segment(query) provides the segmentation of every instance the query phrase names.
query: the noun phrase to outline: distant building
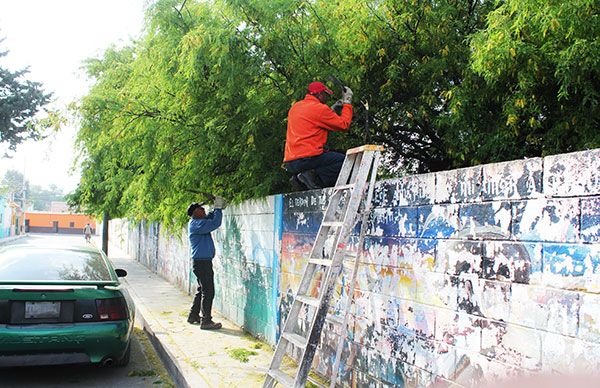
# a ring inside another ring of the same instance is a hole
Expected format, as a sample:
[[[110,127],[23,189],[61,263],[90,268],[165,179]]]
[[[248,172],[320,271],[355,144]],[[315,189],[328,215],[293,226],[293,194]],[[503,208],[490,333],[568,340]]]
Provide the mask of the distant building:
[[[25,214],[25,231],[31,233],[49,233],[72,234],[83,234],[83,229],[88,222],[92,228],[92,233],[95,234],[96,226],[94,219],[88,215],[67,213],[32,211],[27,211]]]
[[[20,234],[22,232],[23,220],[23,214],[21,208],[17,203],[11,200],[12,196],[0,196],[0,238],[4,238]]]
[[[67,213],[69,212],[69,208],[67,203],[62,201],[52,201],[50,205],[50,212],[55,213]]]
[[[0,238],[10,237],[10,225],[12,211],[8,204],[6,197],[0,195]]]

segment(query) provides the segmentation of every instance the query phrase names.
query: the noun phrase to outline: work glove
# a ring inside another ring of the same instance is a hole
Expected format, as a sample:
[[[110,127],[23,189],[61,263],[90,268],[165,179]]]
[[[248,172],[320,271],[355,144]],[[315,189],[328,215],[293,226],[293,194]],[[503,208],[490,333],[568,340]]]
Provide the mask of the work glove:
[[[214,208],[217,209],[225,209],[226,205],[226,204],[223,198],[219,196],[216,196],[214,202]]]
[[[343,104],[342,100],[337,100],[331,107],[331,108],[335,113],[339,115],[341,112],[343,105]]]
[[[352,102],[353,93],[351,89],[349,87],[345,86],[342,93],[342,103],[347,104],[351,104]]]

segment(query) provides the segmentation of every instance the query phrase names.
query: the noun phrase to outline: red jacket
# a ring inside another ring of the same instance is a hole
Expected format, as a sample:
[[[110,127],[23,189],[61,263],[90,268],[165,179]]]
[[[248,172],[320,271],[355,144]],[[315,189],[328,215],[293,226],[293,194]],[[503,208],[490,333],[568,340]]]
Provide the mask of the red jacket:
[[[324,152],[323,148],[327,140],[328,131],[344,131],[349,128],[352,118],[352,105],[344,103],[341,115],[339,116],[328,106],[320,101],[313,95],[307,94],[304,99],[295,103],[291,108],[288,114],[288,120],[284,158],[285,162],[307,157],[320,155]]]

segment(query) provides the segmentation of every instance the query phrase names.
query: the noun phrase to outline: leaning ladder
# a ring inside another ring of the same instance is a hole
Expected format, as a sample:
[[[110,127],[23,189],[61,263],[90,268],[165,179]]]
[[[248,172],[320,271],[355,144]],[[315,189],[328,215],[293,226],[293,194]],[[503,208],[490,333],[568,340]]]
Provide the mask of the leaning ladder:
[[[352,278],[355,282],[358,256],[346,249],[346,243],[357,221],[357,214],[368,182],[368,191],[359,244],[359,251],[363,239],[367,213],[371,203],[380,156],[383,147],[375,145],[365,145],[347,151],[346,156],[309,257],[306,267],[292,306],[284,326],[265,380],[264,387],[273,387],[278,383],[285,387],[304,388],[320,338],[332,295],[346,256],[355,256],[355,263]],[[300,354],[300,362],[293,377],[279,369],[289,344],[295,345]],[[309,323],[305,331],[300,327],[298,318],[302,311],[313,313],[307,315]],[[342,324],[346,323],[353,294],[349,294]],[[313,296],[310,292],[315,282],[319,283],[319,277],[321,281],[317,291],[317,296]],[[336,366],[339,367],[340,345],[336,351]],[[332,386],[335,382],[337,369],[333,371]]]

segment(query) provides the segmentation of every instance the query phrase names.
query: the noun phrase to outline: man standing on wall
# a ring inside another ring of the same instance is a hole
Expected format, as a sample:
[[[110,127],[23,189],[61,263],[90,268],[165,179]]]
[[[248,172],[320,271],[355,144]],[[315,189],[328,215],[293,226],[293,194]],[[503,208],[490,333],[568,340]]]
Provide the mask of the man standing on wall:
[[[341,114],[337,114],[326,104],[333,92],[320,82],[313,82],[307,87],[308,92],[303,100],[296,102],[291,108],[288,114],[288,122],[283,165],[286,170],[295,175],[289,180],[293,188],[297,189],[303,185],[310,189],[334,186],[346,156],[342,153],[324,150],[329,131],[345,131],[350,127],[353,109],[351,104],[353,93],[350,88],[344,87],[341,103],[343,104]]]
[[[202,204],[196,203],[192,203],[187,210],[187,214],[191,219],[188,225],[188,233],[193,264],[193,271],[198,280],[198,288],[187,321],[191,324],[200,324],[201,329],[208,330],[214,330],[222,328],[222,324],[213,322],[211,313],[213,300],[215,295],[214,284],[214,274],[212,264],[212,260],[215,255],[215,246],[210,233],[220,227],[222,220],[222,210],[225,204],[221,197],[216,197],[214,203],[214,211],[207,214]]]

